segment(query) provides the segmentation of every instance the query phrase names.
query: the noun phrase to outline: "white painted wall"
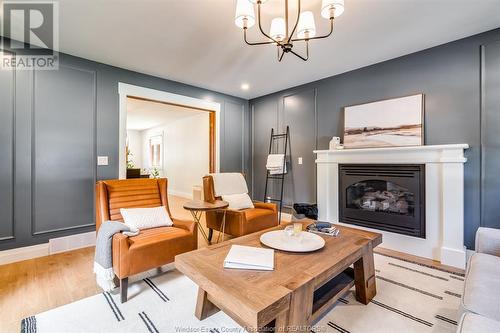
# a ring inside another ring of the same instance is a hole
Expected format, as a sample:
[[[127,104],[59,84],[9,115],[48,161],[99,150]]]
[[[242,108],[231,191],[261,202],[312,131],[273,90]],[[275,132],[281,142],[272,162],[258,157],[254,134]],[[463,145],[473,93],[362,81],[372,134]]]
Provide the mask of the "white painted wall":
[[[135,130],[127,130],[127,136],[129,147],[130,150],[132,154],[132,158],[131,158],[134,164],[135,168],[142,168],[143,162],[142,151],[143,153],[142,142],[142,135],[141,131]]]
[[[202,177],[209,172],[209,112],[200,112],[192,116],[171,122],[157,127],[142,131],[142,164],[143,168],[149,168],[149,138],[156,135],[163,133],[163,150],[164,154],[162,176],[167,177],[169,181],[168,183],[169,193],[180,196],[191,198],[193,185],[202,185]]]

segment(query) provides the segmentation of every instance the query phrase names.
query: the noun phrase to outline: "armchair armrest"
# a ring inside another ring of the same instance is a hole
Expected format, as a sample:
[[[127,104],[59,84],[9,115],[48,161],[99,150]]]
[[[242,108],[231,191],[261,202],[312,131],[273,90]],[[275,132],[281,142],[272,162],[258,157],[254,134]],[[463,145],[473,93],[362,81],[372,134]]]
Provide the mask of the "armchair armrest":
[[[277,212],[277,205],[273,203],[255,202],[253,203],[255,208],[264,209],[272,210]]]
[[[173,222],[173,226],[178,228],[186,230],[191,233],[193,233],[196,229],[196,224],[194,221],[175,219],[177,218],[173,218],[172,220]]]
[[[182,220],[174,218],[172,218],[173,223],[173,227],[179,228],[188,231],[189,234],[188,239],[183,245],[184,247],[184,251],[182,252],[185,252],[197,249],[198,245],[198,230],[197,226],[195,222],[190,220]]]
[[[130,245],[127,236],[121,233],[116,233],[112,239],[112,252],[113,268],[116,275],[121,279],[127,277],[129,274],[129,259],[128,261],[129,247]]]
[[[498,256],[500,256],[500,229],[498,229],[479,227],[476,233],[476,242],[475,246],[476,252],[488,254]]]

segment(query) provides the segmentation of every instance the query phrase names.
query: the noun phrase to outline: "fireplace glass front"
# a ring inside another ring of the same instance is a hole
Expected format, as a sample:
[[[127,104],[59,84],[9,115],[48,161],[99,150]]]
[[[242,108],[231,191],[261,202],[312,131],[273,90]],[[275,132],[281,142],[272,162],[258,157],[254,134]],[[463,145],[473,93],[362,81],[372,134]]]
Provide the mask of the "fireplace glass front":
[[[340,214],[341,222],[384,230],[420,237],[425,237],[424,181],[425,167],[421,165],[345,165],[340,165]]]

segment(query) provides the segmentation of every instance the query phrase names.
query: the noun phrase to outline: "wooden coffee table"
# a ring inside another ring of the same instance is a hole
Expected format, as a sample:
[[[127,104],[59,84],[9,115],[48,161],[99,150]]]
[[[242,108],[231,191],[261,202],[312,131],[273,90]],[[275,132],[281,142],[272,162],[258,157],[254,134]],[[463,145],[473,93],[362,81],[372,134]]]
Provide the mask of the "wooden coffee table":
[[[357,229],[339,226],[340,232],[338,237],[322,236],[326,242],[325,247],[315,252],[304,254],[275,251],[275,270],[266,272],[245,270],[223,269],[223,262],[232,244],[260,247],[264,247],[258,239],[263,232],[285,228],[281,226],[230,240],[205,248],[176,256],[175,261],[176,268],[186,275],[199,286],[198,298],[195,313],[196,317],[201,320],[220,310],[224,312],[249,331],[259,331],[273,323],[279,331],[309,332],[311,323],[326,311],[344,294],[354,285],[356,289],[356,300],[367,305],[376,294],[373,249],[382,242],[382,235]],[[354,264],[354,270],[348,267]]]

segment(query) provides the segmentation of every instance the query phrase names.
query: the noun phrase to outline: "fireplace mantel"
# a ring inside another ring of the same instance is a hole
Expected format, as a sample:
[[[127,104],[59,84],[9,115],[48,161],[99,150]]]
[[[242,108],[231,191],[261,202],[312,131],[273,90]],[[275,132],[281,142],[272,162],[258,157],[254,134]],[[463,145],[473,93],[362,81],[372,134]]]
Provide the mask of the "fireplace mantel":
[[[317,155],[317,163],[336,161],[339,163],[380,163],[384,164],[395,163],[465,163],[464,150],[469,148],[468,144],[451,144],[447,145],[432,145],[422,146],[400,147],[378,148],[347,149],[335,150],[314,150]]]
[[[403,147],[329,150],[318,150],[313,152],[317,155],[317,195],[319,220],[340,223],[339,218],[339,164],[425,164],[426,239],[376,230],[383,234],[383,246],[392,249],[440,261],[444,264],[461,268],[465,268],[466,258],[464,243],[464,164],[467,160],[464,155],[464,150],[470,147],[466,144],[451,144],[447,145],[435,145]]]

